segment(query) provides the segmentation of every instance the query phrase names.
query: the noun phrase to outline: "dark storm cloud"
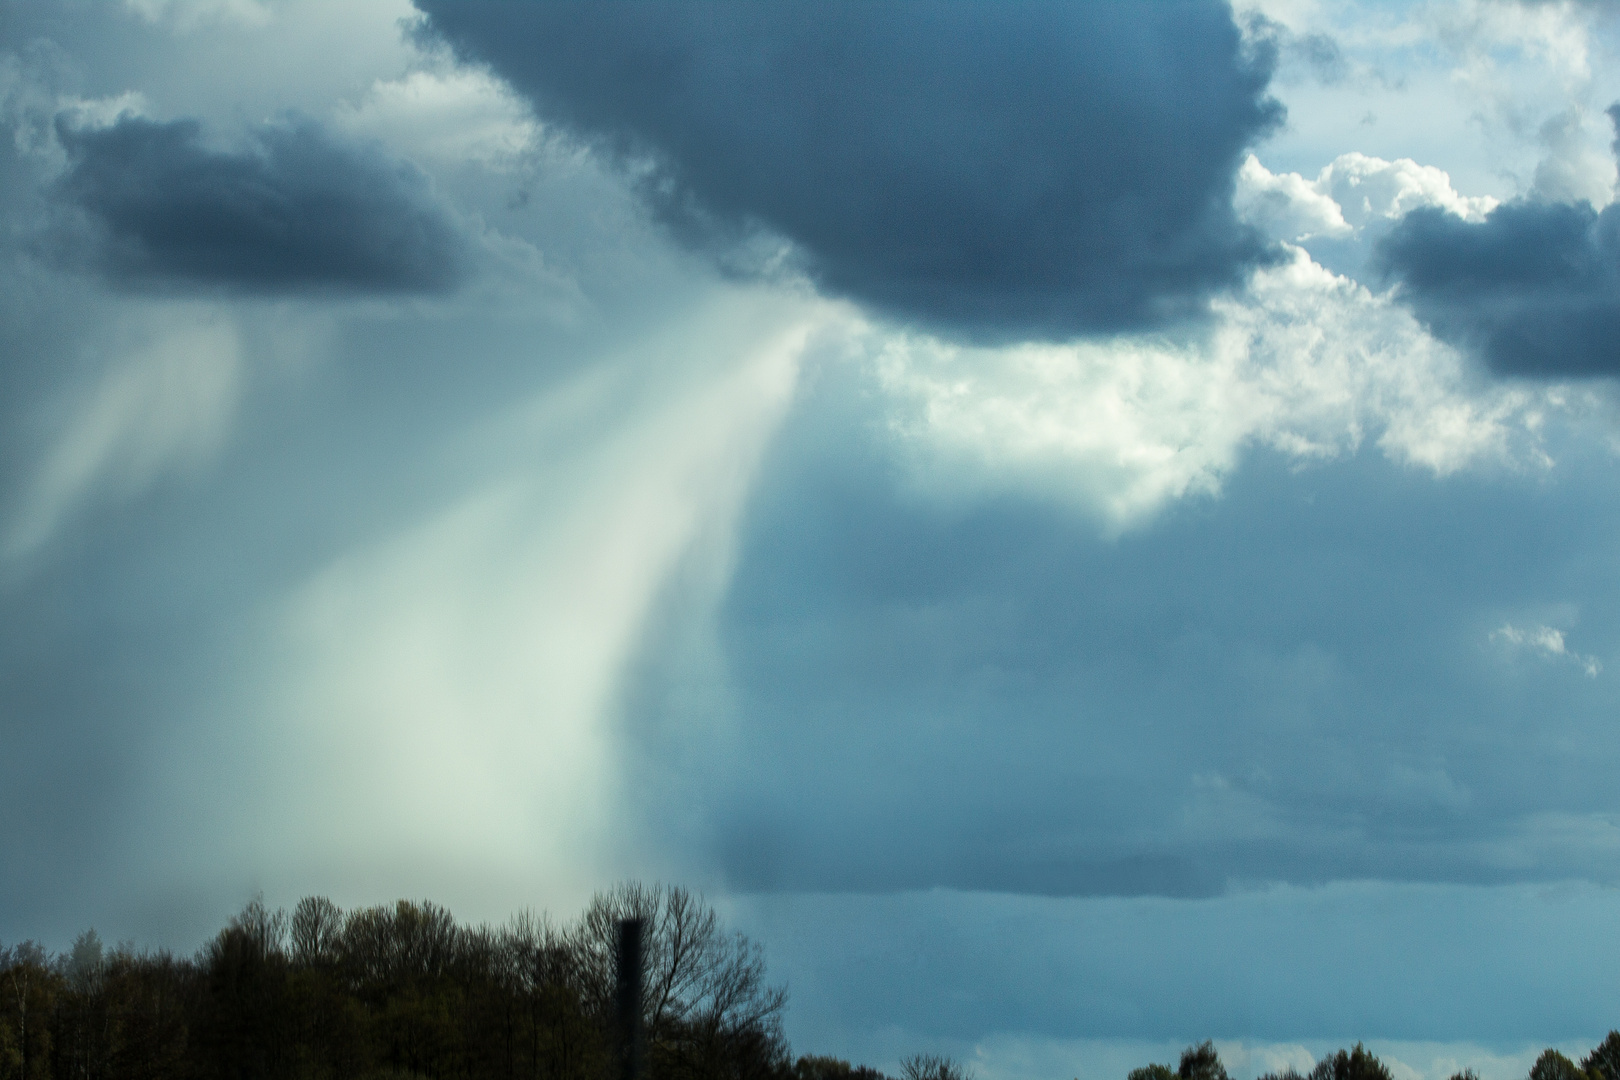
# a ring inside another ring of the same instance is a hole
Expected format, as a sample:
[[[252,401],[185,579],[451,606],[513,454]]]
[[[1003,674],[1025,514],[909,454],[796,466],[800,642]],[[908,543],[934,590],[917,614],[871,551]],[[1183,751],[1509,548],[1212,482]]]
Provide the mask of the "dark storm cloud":
[[[127,115],[104,129],[57,125],[71,165],[52,190],[56,200],[83,215],[72,225],[62,224],[51,236],[52,253],[65,261],[91,265],[122,286],[139,288],[174,283],[212,285],[249,293],[320,291],[402,293],[447,291],[464,277],[467,242],[418,171],[371,151],[340,144],[309,120],[263,126],[253,133],[252,145],[239,153],[214,149],[204,144],[199,123],[188,119],[162,123]]]
[[[1435,334],[1477,354],[1499,373],[1553,377],[1620,374],[1620,204],[1597,210],[1588,204],[1542,203],[1519,200],[1499,206],[1480,223],[1470,223],[1433,207],[1410,212],[1380,244],[1379,256],[1386,274],[1401,285],[1398,295]],[[1619,104],[1608,111],[1620,122]]]
[[[1196,312],[1209,293],[1233,286],[1269,255],[1261,237],[1236,221],[1230,203],[1240,152],[1277,123],[1282,109],[1265,95],[1274,51],[1247,52],[1227,5],[1206,0],[1159,4],[831,3],[476,3],[418,0],[430,28],[470,58],[487,62],[535,102],[540,112],[633,166],[652,166],[644,188],[662,213],[693,239],[762,224],[797,242],[822,285],[905,318],[993,337],[1053,337],[1155,325]]]

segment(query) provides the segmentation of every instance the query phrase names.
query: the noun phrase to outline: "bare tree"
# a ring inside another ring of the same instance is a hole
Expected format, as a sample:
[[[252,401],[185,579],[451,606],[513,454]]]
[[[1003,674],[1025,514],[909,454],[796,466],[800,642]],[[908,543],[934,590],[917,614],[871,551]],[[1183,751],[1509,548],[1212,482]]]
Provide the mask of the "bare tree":
[[[498,932],[498,940],[522,989],[531,994],[553,984],[577,987],[580,983],[580,965],[568,933],[553,922],[548,914],[524,910],[513,917],[507,926]]]
[[[288,921],[284,909],[270,911],[264,904],[262,895],[256,895],[238,914],[230,919],[226,933],[240,933],[244,942],[261,957],[279,957],[285,954]]]
[[[311,896],[300,900],[293,912],[290,925],[290,950],[293,961],[303,967],[334,962],[339,955],[345,915],[338,906],[326,897]]]
[[[766,985],[762,950],[740,933],[726,933],[716,912],[698,895],[682,887],[625,882],[596,895],[571,935],[572,950],[580,960],[587,993],[606,1010],[611,1001],[617,927],[622,919],[644,919],[645,981],[643,1002],[647,1026],[655,1040],[681,1030],[706,1038],[730,1037],[753,1031],[780,1042],[780,1024],[787,997],[785,988]]]
[[[910,1055],[901,1061],[901,1080],[973,1080],[972,1070],[965,1069],[950,1057],[931,1053]]]

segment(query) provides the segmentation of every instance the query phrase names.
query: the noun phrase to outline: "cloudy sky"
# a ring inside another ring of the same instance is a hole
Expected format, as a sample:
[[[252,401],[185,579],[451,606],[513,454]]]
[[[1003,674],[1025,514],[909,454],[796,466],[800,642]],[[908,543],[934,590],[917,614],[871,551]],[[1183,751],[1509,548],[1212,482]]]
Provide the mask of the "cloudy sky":
[[[1454,0],[1165,4],[359,0],[0,0],[0,939],[64,944],[80,929],[189,951],[256,891],[274,905],[321,892],[346,905],[428,896],[477,921],[534,906],[567,916],[597,887],[630,875],[702,888],[790,985],[793,1045],[891,1067],[902,1053],[941,1049],[973,1062],[984,1080],[1105,1079],[1213,1036],[1241,1078],[1365,1039],[1407,1080],[1442,1080],[1460,1066],[1512,1080],[1546,1044],[1581,1053],[1620,1018],[1620,396],[1620,208],[1615,198],[1620,11],[1603,3]]]

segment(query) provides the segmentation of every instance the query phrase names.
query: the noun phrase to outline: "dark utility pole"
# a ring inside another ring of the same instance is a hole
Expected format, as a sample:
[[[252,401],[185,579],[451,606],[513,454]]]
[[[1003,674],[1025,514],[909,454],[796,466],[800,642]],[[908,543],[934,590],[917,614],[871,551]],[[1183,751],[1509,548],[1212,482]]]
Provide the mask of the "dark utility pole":
[[[621,1080],[640,1080],[643,1075],[642,1002],[643,970],[643,932],[645,920],[640,917],[619,920],[616,965],[616,997],[621,1039]]]

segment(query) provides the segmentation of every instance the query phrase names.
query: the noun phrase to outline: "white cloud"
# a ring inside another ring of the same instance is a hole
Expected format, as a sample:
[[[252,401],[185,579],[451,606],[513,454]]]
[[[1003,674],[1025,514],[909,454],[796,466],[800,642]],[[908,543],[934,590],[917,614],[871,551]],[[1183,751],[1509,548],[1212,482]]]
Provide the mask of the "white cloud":
[[[1279,1074],[1292,1070],[1302,1075],[1308,1074],[1316,1063],[1315,1058],[1307,1048],[1296,1043],[1266,1044],[1240,1043],[1233,1047],[1220,1046],[1223,1061],[1231,1062],[1231,1067],[1259,1075],[1270,1073]]]
[[[1489,634],[1490,640],[1515,650],[1524,650],[1551,658],[1568,659],[1581,668],[1588,677],[1596,677],[1602,667],[1601,661],[1595,657],[1578,653],[1568,648],[1564,632],[1543,624],[1519,628],[1510,623],[1506,623]]]
[[[1547,465],[1534,430],[1555,399],[1548,393],[1476,381],[1455,351],[1431,338],[1406,311],[1348,279],[1332,275],[1296,248],[1288,263],[1257,273],[1246,295],[1216,304],[1216,323],[1207,336],[1187,341],[1145,334],[1099,343],[973,349],[910,335],[891,338],[876,352],[876,375],[896,401],[895,429],[920,454],[918,476],[924,485],[944,492],[1012,487],[1044,492],[1097,515],[1112,530],[1128,528],[1180,496],[1217,492],[1247,445],[1270,446],[1303,462],[1351,453],[1370,439],[1392,459],[1444,475],[1476,463]]]
[[[1339,204],[1313,184],[1296,173],[1272,174],[1250,153],[1238,173],[1234,204],[1241,218],[1274,236],[1296,242],[1319,235],[1337,237],[1349,234],[1354,230],[1345,220]]]
[[[1452,3],[1424,5],[1414,9],[1415,20],[1439,41],[1451,49],[1457,59],[1456,80],[1466,92],[1490,97],[1499,109],[1510,110],[1517,107],[1509,98],[1523,62],[1533,65],[1540,76],[1556,84],[1565,95],[1580,95],[1592,78],[1591,39],[1596,6],[1562,0],[1549,3],[1503,3],[1496,0],[1458,0]]]
[[[877,376],[902,405],[894,427],[923,455],[918,475],[927,486],[942,490],[1009,486],[1045,491],[1098,515],[1112,531],[1129,527],[1178,497],[1216,492],[1247,446],[1264,445],[1306,461],[1353,453],[1368,439],[1394,460],[1445,475],[1478,463],[1541,468],[1553,464],[1540,442],[1547,417],[1572,407],[1562,389],[1513,386],[1481,380],[1454,350],[1431,337],[1404,309],[1352,280],[1329,272],[1296,247],[1287,263],[1256,273],[1244,295],[1215,303],[1216,326],[1202,339],[1137,334],[1099,343],[975,350],[917,336],[891,338],[878,350]],[[1309,181],[1296,173],[1272,173],[1252,154],[1240,169],[1234,203],[1242,216],[1282,241],[1349,240],[1364,247],[1378,229],[1419,207],[1434,207],[1477,222],[1499,203],[1491,196],[1463,196],[1440,168],[1353,152],[1340,155]]]
[[[1353,152],[1341,155],[1323,169],[1312,186],[1335,201],[1348,223],[1359,229],[1375,219],[1395,219],[1420,206],[1438,207],[1470,221],[1480,221],[1499,201],[1490,196],[1468,197],[1455,192],[1447,172],[1432,166],[1424,166],[1405,158],[1392,162]]]
[[[1526,1075],[1545,1047],[1536,1045],[1507,1048],[1468,1042],[1393,1040],[1371,1040],[1367,1046],[1388,1065],[1398,1080],[1443,1080],[1470,1069],[1484,1080],[1519,1080]],[[1559,1047],[1578,1062],[1590,1048],[1590,1043],[1565,1043]]]
[[[1405,158],[1391,162],[1357,152],[1342,154],[1308,181],[1296,173],[1271,174],[1252,153],[1239,171],[1235,204],[1242,218],[1281,240],[1299,242],[1319,236],[1338,238],[1352,236],[1370,225],[1394,220],[1419,207],[1438,207],[1469,221],[1479,221],[1499,203],[1493,196],[1469,197],[1456,193],[1446,172]]]

